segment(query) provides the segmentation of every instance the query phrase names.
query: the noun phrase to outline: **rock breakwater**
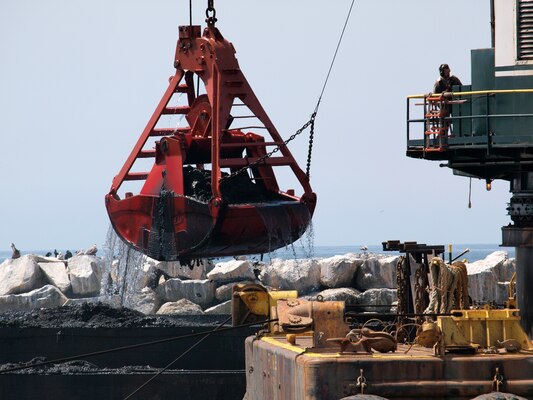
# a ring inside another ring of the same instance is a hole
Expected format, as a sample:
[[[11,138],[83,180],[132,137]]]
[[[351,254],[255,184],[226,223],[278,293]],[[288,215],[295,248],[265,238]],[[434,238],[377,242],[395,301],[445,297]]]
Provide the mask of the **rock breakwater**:
[[[65,313],[75,305],[105,303],[110,309],[125,307],[135,310],[137,316],[173,314],[229,314],[231,309],[231,290],[235,283],[258,283],[272,290],[297,290],[301,296],[311,299],[320,295],[326,300],[343,300],[349,304],[364,305],[367,311],[374,311],[373,306],[393,306],[396,299],[396,266],[400,257],[367,253],[350,253],[333,257],[290,260],[274,259],[267,263],[241,259],[218,262],[203,260],[191,269],[177,262],[160,262],[138,254],[127,259],[135,261],[134,265],[125,265],[128,261],[103,258],[92,255],[81,255],[65,260],[35,255],[26,255],[14,260],[9,259],[0,264],[0,313],[20,312],[61,307]],[[467,264],[469,283],[469,293],[473,301],[502,304],[507,298],[509,282],[515,270],[515,263],[503,250],[491,254],[483,260]]]

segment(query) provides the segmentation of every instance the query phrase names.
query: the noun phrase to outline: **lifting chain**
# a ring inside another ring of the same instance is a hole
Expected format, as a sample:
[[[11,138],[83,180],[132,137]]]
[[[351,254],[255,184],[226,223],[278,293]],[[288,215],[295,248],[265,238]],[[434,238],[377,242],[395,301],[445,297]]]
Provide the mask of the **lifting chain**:
[[[217,20],[216,15],[216,11],[214,7],[214,0],[208,0],[208,5],[206,11],[206,20],[205,20],[208,25],[214,27]]]
[[[415,272],[415,313],[419,313],[420,312],[422,296],[421,295],[421,287],[422,285],[420,284],[421,274],[420,268],[416,268],[418,269]]]
[[[407,305],[406,280],[404,268],[405,260],[405,256],[401,256],[398,261],[396,266],[397,278],[397,296],[398,300],[397,313],[400,314],[407,314]]]
[[[356,387],[359,388],[360,392],[360,394],[364,394],[364,391],[367,386],[366,381],[366,379],[363,374],[363,369],[360,369],[360,375],[357,379]]]
[[[309,140],[308,153],[306,171],[306,175],[309,180],[310,178],[310,172],[311,160],[313,144],[314,136],[314,120],[316,115],[316,111],[312,116],[310,120],[310,135]]]
[[[406,288],[407,290],[407,282],[406,265],[407,265],[405,256],[401,256],[398,260],[396,267],[397,277],[397,299],[398,297],[397,312],[399,314],[407,314],[408,308],[407,302],[408,298]],[[400,317],[396,322],[396,330],[399,334],[397,336],[397,340],[403,342],[405,338],[405,333],[401,328],[406,321],[406,317]]]
[[[424,272],[424,265],[420,264],[415,273],[415,313],[422,313],[424,309],[424,294],[427,286],[426,283],[426,276]]]
[[[293,140],[300,134],[308,127],[311,126],[309,147],[310,147],[308,154],[307,167],[307,171],[306,173],[309,178],[309,172],[311,161],[311,151],[313,142],[314,128],[314,122],[316,115],[316,110],[311,116],[310,120],[306,123],[292,135],[286,140],[283,143],[284,147]],[[258,165],[264,162],[264,160],[270,157],[282,148],[278,146],[273,150],[257,159],[256,161],[236,171],[222,177],[221,176],[220,182],[229,179],[238,175],[242,173],[248,169]]]
[[[352,0],[338,43],[325,80],[314,111],[311,116],[310,120],[306,123],[288,139],[284,143],[285,146],[310,125],[311,126],[307,161],[306,175],[309,180],[310,174],[311,159],[314,136],[314,123],[317,112],[331,73],[342,39],[352,11],[355,0]],[[232,173],[221,178],[220,182],[240,174],[249,168],[261,163],[267,158],[271,157],[275,153],[280,150],[279,146],[260,158],[255,162]],[[206,10],[207,22],[210,26],[214,26],[216,20],[216,12],[214,6],[214,0],[208,0],[208,6]]]
[[[492,382],[493,384],[493,390],[494,388],[496,392],[500,392],[500,389],[503,384],[504,378],[502,374],[500,374],[499,369],[499,367],[496,367],[496,371]]]

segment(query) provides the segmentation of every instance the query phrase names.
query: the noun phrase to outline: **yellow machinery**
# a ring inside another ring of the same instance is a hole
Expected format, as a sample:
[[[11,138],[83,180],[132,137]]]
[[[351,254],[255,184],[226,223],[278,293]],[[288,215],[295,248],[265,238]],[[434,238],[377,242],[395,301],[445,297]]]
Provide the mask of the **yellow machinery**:
[[[297,297],[297,291],[268,291],[259,285],[235,285],[233,293],[233,308],[234,324],[264,320],[273,320],[260,332],[246,341],[247,400],[272,399],[310,400],[326,399],[339,400],[346,396],[358,394],[370,394],[392,399],[430,398],[435,399],[468,399],[494,391],[504,391],[533,399],[533,345],[519,324],[520,318],[518,309],[503,309],[455,310],[450,315],[438,316],[435,322],[428,321],[417,325],[415,341],[401,340],[398,334],[402,329],[397,321],[382,331],[373,330],[364,325],[352,330],[346,318],[345,303],[341,301],[306,300]]]

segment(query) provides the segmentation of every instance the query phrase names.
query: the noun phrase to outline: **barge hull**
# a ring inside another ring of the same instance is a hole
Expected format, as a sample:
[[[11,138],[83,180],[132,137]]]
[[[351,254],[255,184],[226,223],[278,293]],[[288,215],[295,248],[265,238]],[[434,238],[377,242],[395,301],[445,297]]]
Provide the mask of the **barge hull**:
[[[413,348],[406,354],[407,346],[401,345],[396,353],[384,354],[367,354],[313,353],[305,351],[305,340],[301,339],[301,346],[292,346],[281,338],[263,338],[259,340],[251,337],[246,340],[246,356],[247,392],[245,399],[252,400],[286,400],[337,400],[350,395],[361,393],[361,387],[357,385],[358,379],[362,374],[365,384],[364,393],[381,396],[388,399],[403,400],[421,398],[466,400],[496,390],[494,379],[497,367],[503,379],[498,391],[508,392],[528,398],[533,398],[533,380],[530,375],[533,370],[533,357],[526,354],[481,354],[472,356],[448,355],[441,357],[434,356],[431,349]]]

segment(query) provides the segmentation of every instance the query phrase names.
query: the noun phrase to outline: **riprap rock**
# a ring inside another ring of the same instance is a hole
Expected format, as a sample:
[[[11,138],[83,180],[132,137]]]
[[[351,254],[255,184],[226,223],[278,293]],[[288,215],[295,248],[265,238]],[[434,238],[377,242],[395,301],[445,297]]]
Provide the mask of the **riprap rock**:
[[[270,264],[264,267],[259,278],[263,284],[281,290],[297,290],[299,294],[304,294],[314,290],[320,287],[320,276],[321,270],[319,262],[314,259],[284,260],[275,259]]]
[[[35,257],[31,255],[23,255],[22,257],[15,259],[6,259],[0,266],[0,295],[18,294],[28,292],[41,286],[43,282],[42,273],[37,262]]]
[[[218,282],[234,282],[240,280],[251,280],[255,279],[255,275],[253,271],[253,265],[247,260],[229,260],[231,261],[221,262],[216,264],[214,269],[207,274],[207,279]]]
[[[0,296],[0,312],[9,311],[29,311],[42,308],[53,308],[62,306],[67,300],[67,299],[59,289],[52,285],[46,285],[38,289],[33,290],[27,293],[19,294],[15,294]]]

